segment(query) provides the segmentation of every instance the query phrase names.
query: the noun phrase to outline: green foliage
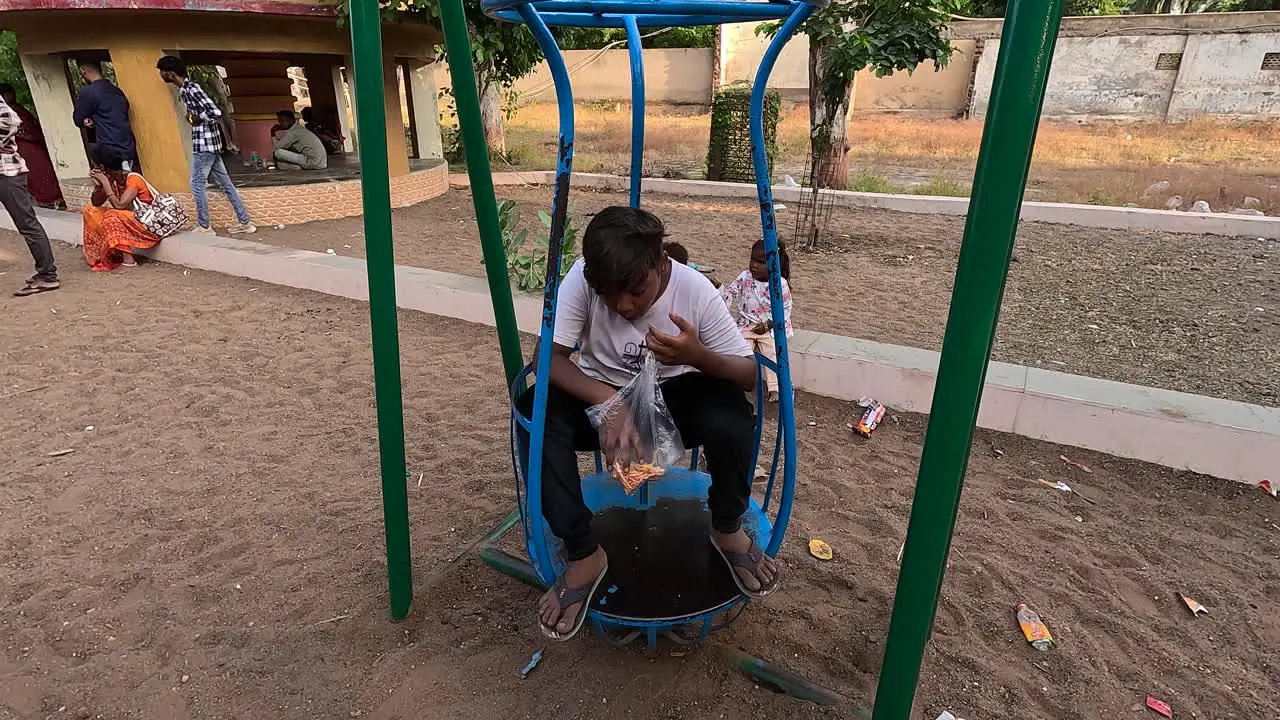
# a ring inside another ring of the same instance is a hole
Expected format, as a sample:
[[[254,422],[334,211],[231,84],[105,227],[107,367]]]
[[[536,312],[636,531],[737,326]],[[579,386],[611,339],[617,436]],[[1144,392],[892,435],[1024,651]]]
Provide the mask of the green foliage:
[[[859,192],[878,193],[895,193],[897,189],[885,176],[866,170],[861,170],[848,185],[848,190]]]
[[[547,256],[552,218],[546,211],[539,211],[539,218],[543,227],[530,245],[528,230],[520,228],[520,215],[518,203],[507,198],[498,204],[498,221],[509,278],[521,292],[537,292],[544,288],[547,276]],[[577,259],[580,230],[573,224],[571,213],[566,222],[560,266],[560,276],[562,280]]]
[[[1133,4],[1133,0],[1063,0],[1063,16],[1090,16],[1123,14]],[[1007,10],[1008,0],[957,0],[955,12],[960,15],[975,17],[1003,17]]]
[[[18,102],[28,108],[32,107],[32,99],[29,87],[18,55],[15,32],[10,31],[0,32],[0,82],[5,82],[14,86]]]
[[[1087,16],[1133,14],[1178,14],[1193,13],[1280,10],[1280,0],[1063,0],[1063,16]],[[1007,10],[1008,0],[957,0],[956,14],[974,17],[1003,17]]]
[[[465,165],[465,158],[459,128],[455,125],[442,125],[440,129],[442,144],[442,156],[451,166],[458,165]]]
[[[954,8],[954,0],[838,0],[817,13],[800,28],[809,37],[811,55],[817,54],[822,97],[834,106],[840,104],[850,91],[856,73],[870,67],[879,78],[904,70],[911,72],[924,60],[933,60],[936,70],[947,65],[953,51],[950,40],[948,23]],[[772,36],[781,26],[780,21],[759,25],[755,32]]]
[[[490,87],[496,86],[504,96],[505,114],[509,117],[515,108],[511,86],[519,79],[531,73],[544,56],[526,25],[498,21],[484,14],[479,0],[463,0],[464,12],[469,31],[471,53],[479,94],[482,99]],[[425,22],[441,28],[439,0],[378,0],[383,18],[395,22]],[[339,4],[339,22],[345,22],[346,2]]]
[[[1118,206],[1122,203],[1104,189],[1095,187],[1089,193],[1087,197],[1087,203],[1091,205],[1102,206]]]
[[[714,95],[710,115],[710,136],[707,163],[708,180],[753,183],[754,177],[749,130],[750,85],[734,84],[718,90]],[[778,117],[781,106],[781,96],[776,90],[768,90],[765,95],[763,118],[766,156],[770,169],[774,166]]]
[[[469,30],[472,58],[481,92],[490,84],[495,83],[505,87],[531,72],[543,57],[540,48],[525,25],[498,21],[484,14],[479,0],[463,0],[464,12]],[[429,23],[437,27],[441,26],[439,0],[378,0],[383,18],[394,22],[415,21]],[[339,8],[340,20],[345,20],[346,3],[340,3]]]
[[[698,26],[696,27],[673,27],[650,33],[643,33],[649,37],[642,37],[642,48],[710,48],[714,46],[715,26]],[[554,29],[553,33],[562,50],[591,50],[600,49],[614,42],[625,47],[626,35],[625,30],[617,28],[579,28],[563,27]]]
[[[969,186],[964,183],[948,177],[934,177],[921,184],[912,187],[908,189],[909,194],[934,196],[969,197],[971,193]]]

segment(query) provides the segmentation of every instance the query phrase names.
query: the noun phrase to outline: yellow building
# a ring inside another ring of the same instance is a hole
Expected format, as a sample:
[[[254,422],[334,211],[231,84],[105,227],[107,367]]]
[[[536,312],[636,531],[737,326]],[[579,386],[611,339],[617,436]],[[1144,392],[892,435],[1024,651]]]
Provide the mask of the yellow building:
[[[360,214],[358,162],[351,152],[358,141],[345,70],[350,64],[350,31],[337,25],[338,0],[75,0],[0,0],[0,27],[16,33],[21,60],[64,194],[72,207],[87,200],[89,166],[82,133],[72,119],[74,99],[68,80],[68,59],[87,58],[110,62],[116,82],[129,99],[131,122],[143,171],[158,189],[189,198],[190,131],[176,89],[163,82],[154,66],[161,55],[172,54],[195,66],[216,66],[229,97],[232,133],[243,163],[228,157],[228,165],[257,223],[290,223]],[[437,28],[426,24],[396,23],[383,26],[383,81],[388,149],[393,205],[403,206],[442,194],[447,187],[447,166],[441,158],[433,48],[441,39]],[[332,158],[328,171],[255,170],[247,163],[253,153],[270,160],[269,132],[276,111],[297,105],[331,108],[347,141],[346,154]],[[215,225],[231,221],[230,207],[216,190],[209,195]],[[303,68],[308,98],[294,98],[290,68]]]

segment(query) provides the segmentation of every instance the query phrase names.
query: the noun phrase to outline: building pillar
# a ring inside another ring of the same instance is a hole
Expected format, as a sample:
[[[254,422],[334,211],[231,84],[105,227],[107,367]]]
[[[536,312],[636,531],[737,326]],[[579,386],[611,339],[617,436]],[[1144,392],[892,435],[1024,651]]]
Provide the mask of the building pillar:
[[[438,159],[443,157],[443,153],[438,104],[438,86],[436,80],[436,73],[440,63],[411,60],[409,64],[409,97],[413,99],[410,111],[414,119],[413,125],[416,131],[418,154],[419,159]]]
[[[118,85],[129,99],[131,126],[136,139],[139,159],[145,176],[157,189],[167,192],[185,192],[189,190],[189,157],[184,145],[183,133],[190,135],[185,122],[179,122],[179,114],[175,110],[175,103],[180,104],[175,90],[162,81],[156,68],[156,61],[166,53],[159,48],[126,46],[108,48]]]
[[[90,169],[80,129],[75,124],[73,119],[74,103],[67,80],[65,60],[58,56],[21,54],[20,58],[56,173],[59,180],[88,177]]]
[[[332,82],[337,103],[338,113],[341,132],[345,138],[344,151],[350,153],[355,152],[358,148],[358,131],[346,86],[343,68],[335,65],[332,69]],[[346,60],[346,67],[350,68],[352,62],[349,56]]]
[[[303,71],[310,96],[310,106],[315,110],[323,108],[334,109],[338,107],[336,91],[332,82],[331,67],[327,64],[309,64],[303,67]]]
[[[408,175],[409,171],[405,131],[401,103],[397,70],[397,62],[393,56],[383,56],[383,88],[389,176],[394,177]]]
[[[293,110],[295,102],[292,92],[292,81],[288,74],[289,64],[287,60],[263,57],[228,60],[222,63],[227,73],[226,81],[235,103],[234,120],[236,137],[242,161],[249,164],[255,152],[264,163],[271,164],[274,150],[270,130],[278,122],[275,113],[281,110]]]

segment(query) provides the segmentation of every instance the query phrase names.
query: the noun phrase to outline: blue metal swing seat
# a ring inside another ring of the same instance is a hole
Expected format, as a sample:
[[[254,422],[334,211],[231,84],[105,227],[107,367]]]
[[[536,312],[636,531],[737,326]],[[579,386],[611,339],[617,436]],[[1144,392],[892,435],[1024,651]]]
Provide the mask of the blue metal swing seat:
[[[556,88],[560,122],[558,154],[547,268],[559,268],[567,213],[574,140],[574,105],[568,71],[550,26],[624,28],[627,34],[633,92],[630,205],[640,207],[645,104],[640,28],[719,24],[737,22],[784,21],[763,56],[753,84],[750,107],[752,153],[770,281],[777,362],[758,356],[754,468],[758,467],[764,428],[763,368],[777,373],[780,393],[773,453],[763,493],[754,493],[743,526],[770,556],[778,554],[792,510],[796,472],[794,405],[783,308],[777,234],[763,130],[763,104],[767,81],[781,50],[803,22],[828,0],[483,0],[483,12],[499,19],[527,24],[544,53]],[[706,636],[727,613],[747,602],[707,539],[710,518],[705,505],[711,478],[699,470],[696,447],[688,469],[673,468],[630,495],[603,469],[597,453],[595,472],[582,480],[584,499],[595,515],[593,529],[610,557],[610,573],[592,603],[589,617],[595,629],[616,642],[643,636],[652,651],[660,634],[682,642]],[[545,374],[536,375],[531,418],[516,410],[515,400],[529,389],[532,364],[512,384],[511,450],[525,543],[537,578],[548,587],[565,569],[558,542],[542,515],[541,468],[549,380]],[[551,271],[546,282],[537,366],[550,366],[559,277]],[[773,497],[779,469],[782,473],[776,505]],[[528,432],[528,443],[520,442],[521,431]]]

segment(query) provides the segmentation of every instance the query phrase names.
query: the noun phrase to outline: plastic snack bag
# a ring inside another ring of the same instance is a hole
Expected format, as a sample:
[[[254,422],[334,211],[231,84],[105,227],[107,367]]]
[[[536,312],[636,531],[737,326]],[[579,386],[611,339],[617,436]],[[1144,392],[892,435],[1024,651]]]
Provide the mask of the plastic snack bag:
[[[605,402],[588,409],[588,418],[599,433],[601,447],[610,459],[610,471],[629,494],[645,482],[665,474],[666,468],[678,462],[685,452],[679,432],[666,406],[659,384],[657,359],[647,349],[642,355],[640,371],[635,378]]]

